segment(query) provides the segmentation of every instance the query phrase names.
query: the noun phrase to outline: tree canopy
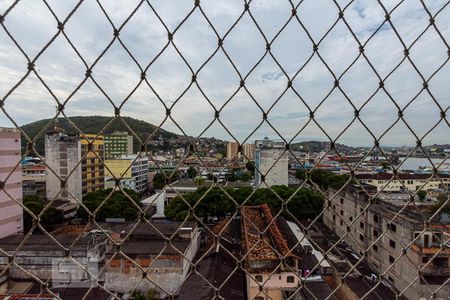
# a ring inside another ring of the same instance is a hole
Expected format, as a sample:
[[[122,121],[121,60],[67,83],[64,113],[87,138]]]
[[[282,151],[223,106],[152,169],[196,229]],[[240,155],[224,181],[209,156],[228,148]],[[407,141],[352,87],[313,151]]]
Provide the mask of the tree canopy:
[[[347,175],[339,175],[327,170],[319,169],[315,169],[311,171],[310,176],[311,181],[317,184],[324,191],[328,189],[328,187],[336,188],[340,188],[346,184],[350,177]],[[306,180],[306,170],[301,169],[296,171],[296,177],[302,180]]]
[[[63,213],[55,208],[50,206],[43,214],[40,219],[40,223],[45,229],[49,229],[53,225],[61,223],[65,221]],[[42,199],[37,196],[24,196],[23,201],[24,206],[26,207],[36,216],[43,210],[46,204]],[[33,224],[33,217],[28,213],[24,209],[24,232],[27,233],[31,228]]]
[[[253,190],[251,187],[247,187],[236,189],[227,188],[223,191],[217,187],[212,188],[207,194],[207,187],[201,187],[194,192],[188,193],[183,195],[184,200],[179,196],[175,197],[165,208],[165,215],[170,219],[177,221],[184,220],[189,214],[189,207],[186,203],[187,201],[191,207],[198,203],[195,209],[195,215],[199,217],[213,216],[218,217],[224,217],[228,214],[233,213],[238,209],[237,204],[243,204],[246,199],[245,205],[258,205],[266,203],[276,213],[282,209],[282,201],[269,189],[257,189],[253,195],[251,195]],[[287,209],[282,212],[285,217],[291,217],[288,211],[299,220],[312,218],[318,215],[322,209],[323,205],[323,195],[306,188],[302,188],[291,198],[287,204]],[[293,195],[296,189],[283,186],[273,186],[272,189],[285,201]]]
[[[168,172],[164,173],[162,172],[158,172],[153,178],[153,188],[158,189],[163,189],[168,181],[171,183],[179,179],[179,172],[174,172],[176,173]]]
[[[124,189],[131,199],[131,200],[120,191],[115,191],[107,201],[106,199],[113,189],[102,189],[87,194],[82,201],[84,205],[88,208],[90,212],[94,212],[105,200],[105,202],[96,214],[96,221],[103,221],[107,218],[123,218],[128,221],[135,220],[138,215],[138,208],[130,201],[134,201],[140,207],[139,195],[134,191],[129,189]],[[87,221],[89,218],[88,214],[84,208],[80,206],[77,211],[77,217]]]

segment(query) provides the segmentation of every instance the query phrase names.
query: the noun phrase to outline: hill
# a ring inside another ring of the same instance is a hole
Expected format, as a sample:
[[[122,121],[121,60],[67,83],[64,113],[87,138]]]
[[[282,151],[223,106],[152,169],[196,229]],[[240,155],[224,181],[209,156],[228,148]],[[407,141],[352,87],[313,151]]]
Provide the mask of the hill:
[[[76,116],[69,119],[84,133],[98,133],[111,121],[111,117],[97,116]],[[136,134],[140,139],[145,140],[157,128],[155,125],[129,117],[122,117],[128,125]],[[21,128],[30,138],[34,138],[52,119],[45,119],[21,126]],[[126,131],[130,132],[121,120],[116,120],[106,128],[102,133],[105,134],[117,131]],[[152,139],[162,139],[166,140],[175,139],[179,137],[178,135],[168,131],[160,129]],[[58,118],[58,126],[64,129],[69,134],[75,134],[79,132],[64,118]],[[42,134],[37,140],[35,144],[35,149],[40,155],[44,155],[45,151],[44,136],[46,134]],[[148,150],[171,148],[169,144],[164,143],[161,145],[148,145]],[[138,151],[140,147],[139,143],[135,137],[134,139],[134,152]],[[54,130],[55,125],[53,121],[46,131]],[[22,145],[25,150],[27,144],[24,137],[22,137]]]

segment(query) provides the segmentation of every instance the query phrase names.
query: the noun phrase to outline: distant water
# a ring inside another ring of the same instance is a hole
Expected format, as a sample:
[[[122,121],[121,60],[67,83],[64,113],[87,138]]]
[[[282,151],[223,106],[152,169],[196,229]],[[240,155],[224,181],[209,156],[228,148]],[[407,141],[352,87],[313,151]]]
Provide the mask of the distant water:
[[[400,170],[416,170],[420,168],[418,167],[432,167],[431,163],[430,162],[427,158],[411,158],[411,157],[405,160],[405,157],[401,157],[400,159],[403,163],[400,168]],[[432,161],[435,167],[437,167],[443,160],[444,159],[440,159],[432,158],[430,160]],[[450,159],[446,159],[445,163],[450,163]]]

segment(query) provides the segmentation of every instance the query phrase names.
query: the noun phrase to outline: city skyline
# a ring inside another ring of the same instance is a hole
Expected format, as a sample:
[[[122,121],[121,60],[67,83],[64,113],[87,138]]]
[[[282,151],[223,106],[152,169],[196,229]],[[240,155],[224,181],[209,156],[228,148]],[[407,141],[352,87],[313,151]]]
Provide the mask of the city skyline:
[[[288,81],[284,71],[291,79],[313,52],[312,42],[294,18],[271,45],[271,51],[283,69],[268,54],[245,81],[245,86],[265,112],[282,94]],[[408,104],[422,88],[423,81],[407,59],[385,82],[384,87],[404,111],[404,118],[420,138],[439,121],[439,125],[422,142],[427,145],[450,143],[448,117],[442,121],[440,109],[424,91],[412,103]],[[86,68],[61,34],[35,63],[35,69],[62,102],[85,77]],[[42,2],[19,2],[3,23],[30,57],[34,57],[57,30],[55,20]],[[113,30],[96,3],[86,3],[81,5],[63,28],[89,66],[113,38]],[[118,107],[140,80],[140,70],[116,40],[92,71],[93,77]],[[167,42],[167,32],[147,4],[141,6],[120,32],[119,37],[140,64],[146,66]],[[4,102],[4,109],[20,125],[55,116],[56,101],[32,73]],[[195,72],[217,47],[217,39],[213,30],[197,8],[173,36],[174,42]],[[149,69],[146,77],[168,107],[191,82],[191,72],[170,44],[164,52]],[[266,43],[249,15],[245,14],[223,42],[223,46],[243,77],[265,53]],[[217,110],[239,88],[240,78],[220,49],[198,74],[196,80]],[[198,136],[214,119],[214,109],[194,85],[172,109],[171,115],[187,135]],[[236,138],[242,141],[261,123],[263,114],[242,87],[220,113],[220,119]],[[338,77],[359,54],[358,44],[341,19],[319,46],[319,54]],[[333,87],[334,79],[316,53],[305,68],[291,84],[313,110]],[[365,53],[383,79],[404,57],[403,47],[391,27],[385,24],[364,48]],[[288,91],[267,115],[268,120],[286,140],[290,140],[309,119],[309,111],[292,90]],[[448,59],[446,46],[434,29],[430,27],[410,50],[410,57],[426,80]],[[339,86],[358,109],[378,89],[379,81],[366,61],[361,56],[339,82]],[[341,91],[335,89],[315,113],[315,119],[333,139],[354,119],[354,110]],[[364,43],[383,21],[385,13],[376,1],[356,1],[345,10],[344,15],[358,39]],[[114,108],[89,79],[67,103],[64,111],[69,116],[94,114],[114,117]],[[141,84],[121,109],[121,113],[159,126],[167,111],[147,85]],[[298,14],[314,41],[318,41],[337,18],[339,9],[331,1],[305,2],[298,7]],[[429,25],[429,16],[420,4],[410,1],[397,6],[390,18],[407,46]],[[0,70],[4,75],[0,80],[0,98],[26,73],[26,60],[2,30],[0,34]],[[360,111],[361,119],[377,137],[398,118],[398,110],[387,94],[381,91]],[[258,1],[250,3],[252,14],[270,42],[292,13],[289,2],[279,4]],[[213,4],[205,0],[201,5],[221,38],[243,11],[241,2],[218,1]],[[160,2],[156,10],[171,32],[194,6],[190,1],[179,4]],[[429,83],[429,89],[447,116],[450,103],[449,87],[445,82],[450,72],[446,63]],[[373,146],[373,138],[357,120],[336,142],[353,146]],[[416,139],[400,120],[380,142],[390,146],[415,145]],[[133,4],[116,2],[102,4],[116,27],[132,12]],[[311,121],[297,140],[328,140],[326,135]],[[203,135],[228,140],[233,139],[216,120]],[[450,34],[450,26],[444,22],[449,10],[444,9],[434,20],[444,38]],[[72,8],[69,4],[50,1],[50,5],[60,19],[64,19]],[[265,123],[248,140],[254,140],[266,136],[277,139],[278,135]],[[168,119],[161,128],[180,134],[179,129]],[[436,14],[444,1],[436,1],[427,5],[432,14]],[[1,112],[0,126],[13,126],[11,122]],[[6,1],[0,4],[1,13],[12,1]],[[396,3],[392,1],[385,4],[388,10],[394,9]],[[29,19],[25,26],[20,20],[25,16]],[[343,8],[347,1],[338,1]],[[313,17],[320,12],[321,18]]]

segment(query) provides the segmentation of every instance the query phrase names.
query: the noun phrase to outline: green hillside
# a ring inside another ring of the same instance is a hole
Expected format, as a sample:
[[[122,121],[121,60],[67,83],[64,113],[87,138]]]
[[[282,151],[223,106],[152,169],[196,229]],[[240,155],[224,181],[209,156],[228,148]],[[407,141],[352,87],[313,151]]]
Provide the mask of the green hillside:
[[[69,119],[84,133],[98,133],[111,121],[111,117],[97,116],[90,116],[86,117],[82,116],[76,116]],[[140,139],[145,140],[156,128],[156,126],[146,122],[128,117],[122,117],[128,125],[136,134]],[[51,119],[45,119],[21,126],[22,130],[31,138],[34,138],[46,125]],[[126,131],[130,132],[120,119],[117,119],[105,129],[103,133],[104,134],[110,133],[116,131]],[[64,118],[59,118],[59,127],[63,128],[68,134],[75,134],[79,132]],[[170,139],[178,137],[176,134],[160,129],[153,138],[159,138]],[[44,134],[42,134],[36,142],[35,148],[39,154],[44,155],[45,153]],[[160,149],[164,149],[171,146],[157,146],[149,145],[148,150]],[[140,147],[139,143],[135,137],[134,139],[134,152],[138,151]],[[54,123],[53,121],[46,131],[50,131],[54,129]],[[22,137],[22,143],[24,149],[27,144],[24,137]]]

